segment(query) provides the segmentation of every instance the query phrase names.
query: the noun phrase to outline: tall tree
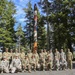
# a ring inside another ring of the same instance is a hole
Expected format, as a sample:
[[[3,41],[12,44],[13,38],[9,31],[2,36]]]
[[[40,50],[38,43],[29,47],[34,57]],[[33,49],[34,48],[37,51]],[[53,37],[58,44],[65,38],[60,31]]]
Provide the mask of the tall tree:
[[[37,32],[38,34],[38,38],[37,36],[38,40],[38,50],[41,49],[43,49],[47,47],[47,38],[46,40],[47,36],[47,32],[46,31],[44,19],[43,20],[44,17],[40,15],[39,10],[38,11],[38,26],[37,24],[38,28]]]
[[[14,29],[13,26],[14,28],[15,18],[14,20],[13,16],[15,13],[15,7],[13,3],[13,2],[6,0],[0,0],[0,32],[1,30],[0,34],[1,32],[0,37],[0,44],[6,47],[10,47],[14,45],[13,44],[14,40],[13,41],[14,35],[13,37],[14,33]]]
[[[58,49],[63,48],[69,48],[67,47],[71,48],[71,43],[75,43],[75,37],[74,39],[75,33],[74,35],[75,31],[74,29],[75,25],[74,27],[75,21],[75,16],[74,18],[75,12],[74,14],[75,10],[74,11],[75,7],[74,5],[75,1],[73,0],[48,0],[44,1],[46,0],[41,0],[42,2],[42,4],[38,3],[42,6],[43,13],[44,12],[48,15],[44,15],[47,17],[46,23],[48,20],[51,25],[52,25],[53,29],[53,36],[54,34],[53,38],[54,44],[54,48],[56,48],[57,46]],[[46,8],[48,5],[49,8],[48,9]]]
[[[33,39],[33,23],[34,19],[33,14],[34,16],[33,12],[34,12],[32,8],[31,2],[30,0],[27,4],[27,8],[24,8],[24,10],[26,14],[25,18],[27,19],[26,22],[25,31],[28,43],[29,48],[32,49]]]
[[[21,47],[25,46],[23,45],[22,44],[22,40],[24,37],[24,33],[22,29],[21,24],[19,24],[19,27],[18,25],[17,30],[15,34],[16,34],[17,38],[17,42],[19,53],[21,49]],[[24,38],[24,40],[25,40],[25,39]],[[23,40],[23,42],[24,42],[24,41]]]

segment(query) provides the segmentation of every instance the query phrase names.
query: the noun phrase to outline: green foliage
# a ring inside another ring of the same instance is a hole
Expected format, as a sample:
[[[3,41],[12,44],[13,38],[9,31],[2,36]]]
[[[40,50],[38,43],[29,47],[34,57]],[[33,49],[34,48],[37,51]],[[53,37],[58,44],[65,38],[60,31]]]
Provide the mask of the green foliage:
[[[0,32],[1,30],[0,35],[0,45],[4,46],[5,47],[12,47],[14,44],[14,38],[13,40],[14,36],[14,29],[13,26],[14,28],[15,18],[14,20],[13,16],[15,13],[15,7],[13,3],[14,2],[9,1],[8,3],[8,0],[0,0]]]
[[[43,19],[43,15],[42,17],[38,11],[38,26],[37,24],[38,28],[38,32],[37,30],[38,36],[38,49],[42,49],[46,48],[47,44],[47,39],[46,41],[47,36],[46,38],[47,33],[46,32],[45,23]]]
[[[24,10],[26,14],[25,19],[26,17],[26,21],[25,32],[26,35],[25,35],[27,39],[26,42],[27,40],[27,44],[30,50],[31,48],[32,50],[33,38],[33,29],[34,17],[33,18],[34,12],[33,14],[34,10],[33,11],[32,6],[30,0],[27,4],[27,8],[24,8]]]
[[[74,43],[75,43],[75,16],[74,18],[75,14],[75,0],[54,0],[49,2],[48,0],[44,1],[46,0],[43,0],[42,4],[40,4],[42,7],[43,12],[44,12],[48,15],[44,16],[48,18],[48,20],[53,28],[53,36],[54,34],[53,39],[54,43],[53,41],[54,45],[53,44],[54,48],[59,48],[57,49],[63,48],[64,48],[64,49],[69,47],[70,48],[71,48],[71,44]],[[50,36],[52,36],[51,34]],[[48,7],[50,8],[47,8]],[[46,21],[47,23],[47,20]]]

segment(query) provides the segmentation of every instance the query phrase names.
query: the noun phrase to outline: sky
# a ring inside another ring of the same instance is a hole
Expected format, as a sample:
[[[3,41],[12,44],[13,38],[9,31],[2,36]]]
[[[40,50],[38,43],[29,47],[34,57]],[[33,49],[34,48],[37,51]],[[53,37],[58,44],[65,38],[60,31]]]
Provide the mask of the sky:
[[[31,1],[32,6],[34,6],[35,2],[37,4],[38,1],[41,1],[39,0],[16,0],[12,0],[14,3],[16,7],[16,14],[14,16],[16,19],[17,23],[15,23],[14,29],[16,30],[20,22],[22,26],[22,28],[24,28],[25,24],[25,21],[24,23],[25,19],[25,11],[24,13],[23,8],[26,8],[26,4],[30,1]],[[23,29],[23,30],[24,30],[25,29]]]

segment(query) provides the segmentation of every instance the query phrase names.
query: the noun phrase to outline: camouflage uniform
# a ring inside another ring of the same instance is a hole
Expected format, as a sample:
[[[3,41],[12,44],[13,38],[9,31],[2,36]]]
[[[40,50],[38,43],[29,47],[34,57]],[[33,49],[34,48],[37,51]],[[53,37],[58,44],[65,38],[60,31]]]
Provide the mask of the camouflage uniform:
[[[29,72],[31,72],[31,68],[29,60],[27,55],[26,55],[22,63],[23,67],[23,71],[26,71],[27,68]]]
[[[73,56],[71,52],[70,53],[70,49],[69,48],[67,54],[67,58],[68,68],[71,69],[72,69],[72,62]]]
[[[39,56],[36,50],[35,53],[31,54],[35,57],[36,61],[36,65],[38,68],[39,60]]]
[[[43,54],[45,59],[47,59],[47,54],[46,50],[43,50]]]
[[[13,52],[13,57],[15,57],[17,55],[20,60],[20,54],[17,49],[16,49],[14,53]]]
[[[35,70],[33,71],[36,71],[36,61],[35,56],[32,56],[31,61],[30,59],[31,68]]]
[[[61,50],[60,57],[62,59],[66,59],[66,56],[65,51],[64,53],[62,48]]]
[[[57,56],[55,56],[54,61],[54,68],[55,70],[59,70],[60,65],[59,60]]]
[[[45,63],[45,58],[43,57],[41,57],[39,61],[40,65],[40,69],[43,70],[45,70],[45,66],[47,65],[45,65],[46,61]]]
[[[16,55],[14,59],[12,61],[10,65],[11,73],[15,73],[17,70],[17,72],[22,71],[22,68],[20,58],[19,60],[18,55]]]
[[[8,61],[10,58],[10,53],[8,52],[8,48],[5,49],[7,50],[3,53],[3,57],[6,57]]]
[[[32,56],[31,49],[27,54],[27,55],[29,59],[30,62]]]
[[[45,58],[44,55],[43,51],[42,49],[39,55],[41,59],[41,57]]]
[[[61,69],[64,70],[67,68],[67,63],[66,59],[62,58],[60,60],[60,71]]]
[[[9,73],[9,62],[4,55],[2,62],[1,60],[0,69],[1,72]]]
[[[51,49],[47,55],[47,58],[50,57],[51,65],[51,70],[53,66],[53,64],[54,56],[52,52],[52,51]]]
[[[58,50],[56,48],[55,50],[55,54],[54,54],[60,61],[60,54]]]

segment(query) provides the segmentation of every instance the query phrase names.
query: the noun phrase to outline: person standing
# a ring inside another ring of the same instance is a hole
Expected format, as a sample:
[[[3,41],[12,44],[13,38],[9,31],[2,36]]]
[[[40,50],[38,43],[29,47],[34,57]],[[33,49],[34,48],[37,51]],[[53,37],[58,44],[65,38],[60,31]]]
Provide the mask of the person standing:
[[[68,68],[71,69],[72,69],[72,62],[73,56],[71,52],[70,53],[70,49],[69,48],[67,54],[67,58]]]
[[[4,55],[7,59],[8,61],[10,58],[10,53],[8,52],[8,48],[6,48],[4,54],[3,52],[3,57]]]

